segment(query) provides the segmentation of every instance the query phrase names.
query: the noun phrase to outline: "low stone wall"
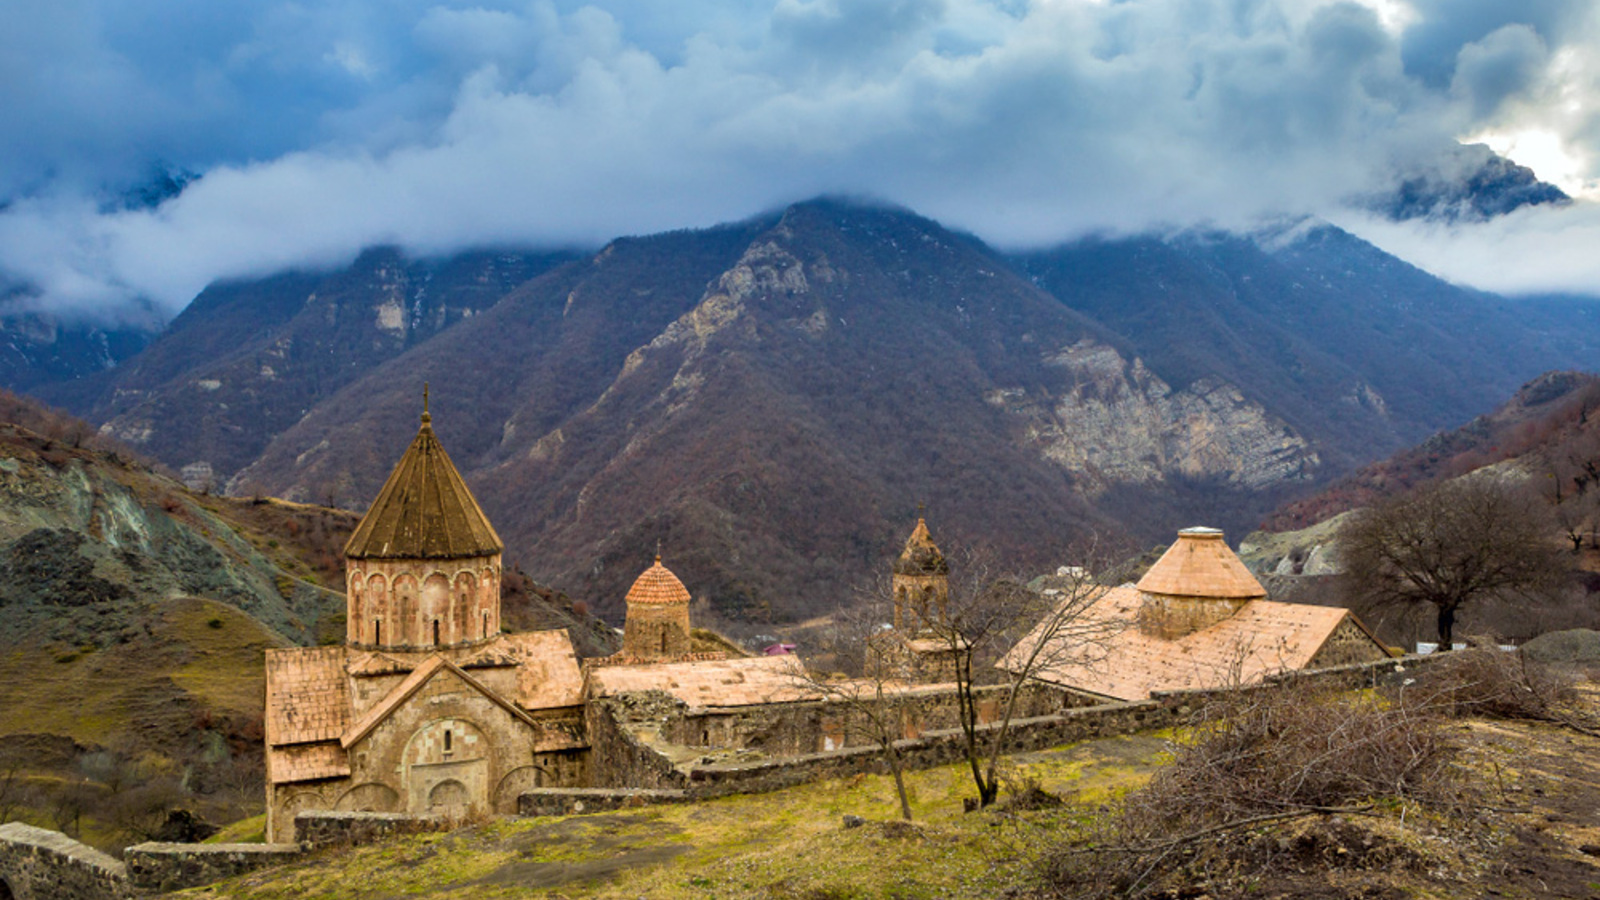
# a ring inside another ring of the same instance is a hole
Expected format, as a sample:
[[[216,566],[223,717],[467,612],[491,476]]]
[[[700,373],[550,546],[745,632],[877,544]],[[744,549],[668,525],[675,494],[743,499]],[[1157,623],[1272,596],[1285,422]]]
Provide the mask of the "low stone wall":
[[[125,852],[125,862],[130,880],[138,889],[163,893],[207,884],[263,868],[293,861],[301,857],[305,851],[297,844],[203,844],[150,842],[128,847]]]
[[[698,799],[736,793],[772,791],[817,780],[848,776],[862,771],[887,772],[877,746],[855,746],[825,751],[782,755],[763,760],[673,764],[667,752],[682,750],[678,758],[693,759],[694,744],[670,746],[661,736],[690,732],[703,714],[736,715],[736,710],[691,711],[657,697],[648,702],[627,696],[591,717],[591,736],[597,724],[606,732],[608,746],[626,747],[627,772],[673,773],[677,778],[655,774],[653,784],[674,787],[683,783],[689,798]],[[1026,752],[1086,740],[1182,725],[1219,690],[1158,692],[1151,700],[1092,704],[1082,695],[1069,692],[1057,702],[1044,694],[1032,696],[1021,707],[1024,712],[1057,703],[1067,708],[1053,714],[1013,719],[1006,738],[1004,753]],[[1243,690],[1261,690],[1286,681],[1353,689],[1396,683],[1435,658],[1409,656],[1306,672],[1288,673]],[[964,735],[958,727],[924,731],[895,744],[909,770],[950,764],[964,758]],[[724,731],[769,728],[775,719],[785,728],[798,732],[818,720],[814,702],[753,709],[747,713],[755,724],[724,726]],[[657,740],[640,739],[641,730]]]
[[[14,900],[122,900],[135,895],[124,864],[61,833],[13,822],[0,826],[0,883]]]
[[[519,815],[527,817],[567,815],[600,812],[662,804],[684,802],[691,798],[687,792],[680,790],[553,788],[540,788],[520,794],[518,806]]]
[[[299,812],[294,818],[294,833],[297,843],[302,847],[347,846],[370,843],[393,836],[441,829],[449,824],[434,817],[397,813],[317,810]]]
[[[690,797],[697,799],[733,794],[772,791],[823,779],[845,777],[862,771],[887,772],[888,767],[876,746],[865,746],[757,762],[712,764],[689,768]],[[1184,722],[1193,711],[1189,704],[1173,701],[1140,701],[1069,710],[1062,714],[1012,721],[1004,747],[1007,754],[1037,750],[1088,739],[1134,733],[1167,727]],[[959,728],[925,733],[919,737],[895,743],[907,769],[928,768],[964,760],[964,735]]]

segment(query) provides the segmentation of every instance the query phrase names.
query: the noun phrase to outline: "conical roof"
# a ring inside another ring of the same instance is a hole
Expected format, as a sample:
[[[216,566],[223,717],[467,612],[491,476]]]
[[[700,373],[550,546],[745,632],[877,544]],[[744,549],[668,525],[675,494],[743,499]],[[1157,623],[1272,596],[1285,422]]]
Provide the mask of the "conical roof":
[[[924,519],[919,517],[917,524],[907,541],[904,549],[892,568],[895,574],[912,575],[942,575],[948,573],[948,565],[942,553],[932,540]]]
[[[636,580],[626,595],[626,603],[654,605],[677,603],[690,603],[690,594],[680,580],[669,570],[661,564],[659,555],[657,555],[654,564],[643,572]]]
[[[419,432],[402,457],[345,547],[346,557],[403,559],[426,558],[458,558],[501,553],[503,544],[433,432],[429,413],[423,412]]]
[[[1179,531],[1177,540],[1137,583],[1137,589],[1147,593],[1173,596],[1227,599],[1252,599],[1266,597],[1266,591],[1225,542],[1221,530],[1209,528],[1190,528]]]

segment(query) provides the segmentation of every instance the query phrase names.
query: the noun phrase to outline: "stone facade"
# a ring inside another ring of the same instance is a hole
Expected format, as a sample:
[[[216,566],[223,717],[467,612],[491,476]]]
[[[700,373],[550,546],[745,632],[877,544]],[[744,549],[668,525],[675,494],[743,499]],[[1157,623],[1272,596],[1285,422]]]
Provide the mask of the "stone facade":
[[[436,646],[453,646],[485,641],[501,632],[500,605],[501,556],[495,554],[455,559],[351,559],[348,574],[347,644],[365,649],[419,650]]]

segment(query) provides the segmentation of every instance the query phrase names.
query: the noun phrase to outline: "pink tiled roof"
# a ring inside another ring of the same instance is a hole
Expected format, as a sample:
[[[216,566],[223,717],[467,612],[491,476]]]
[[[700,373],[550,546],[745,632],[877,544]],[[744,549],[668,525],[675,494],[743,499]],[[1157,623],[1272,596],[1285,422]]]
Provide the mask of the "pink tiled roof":
[[[270,783],[278,784],[348,776],[351,771],[346,751],[336,741],[278,747],[269,747],[267,753],[267,776]]]
[[[694,707],[742,706],[818,698],[820,694],[806,685],[801,677],[804,670],[797,656],[783,655],[700,661],[600,667],[590,670],[590,691],[596,697],[636,691],[663,690]]]
[[[1265,598],[1266,591],[1224,541],[1222,532],[1207,528],[1191,528],[1179,532],[1177,540],[1138,582],[1138,589],[1149,593],[1178,596],[1232,599]]]
[[[265,723],[266,741],[269,747],[337,739],[348,725],[350,711],[345,673],[345,648],[335,647],[272,649],[266,650],[266,692]]]
[[[688,603],[691,599],[689,593],[681,582],[672,572],[662,565],[658,554],[654,564],[643,572],[636,580],[628,592],[625,599],[628,604],[655,604]]]
[[[1142,598],[1139,589],[1126,585],[1110,590],[1081,614],[1074,629],[1103,626],[1094,640],[1074,649],[1059,641],[1045,650],[1038,678],[1120,700],[1145,699],[1154,691],[1222,687],[1235,679],[1242,684],[1258,682],[1268,674],[1304,668],[1349,613],[1347,609],[1251,599],[1227,619],[1178,638],[1165,639],[1142,632],[1136,623]],[[1038,642],[1042,626],[1026,637],[998,665],[1013,670]]]
[[[518,660],[518,689],[517,704],[528,711],[577,706],[583,702],[583,678],[569,634],[563,629],[504,635],[494,647]]]

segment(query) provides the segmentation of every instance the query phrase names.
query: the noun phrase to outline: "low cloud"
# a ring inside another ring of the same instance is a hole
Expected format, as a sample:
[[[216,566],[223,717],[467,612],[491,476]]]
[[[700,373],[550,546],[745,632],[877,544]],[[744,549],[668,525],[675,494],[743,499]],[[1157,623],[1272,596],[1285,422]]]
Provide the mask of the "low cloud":
[[[15,199],[0,213],[0,272],[31,284],[47,307],[92,311],[144,296],[175,312],[211,280],[343,262],[368,245],[392,242],[425,253],[496,243],[591,245],[615,236],[714,224],[825,192],[861,194],[900,203],[1005,246],[1042,245],[1089,233],[1199,224],[1246,228],[1265,217],[1336,210],[1442,158],[1457,137],[1486,128],[1542,127],[1558,135],[1600,175],[1596,71],[1600,15],[1583,1],[1534,3],[1522,19],[1470,1],[1415,3],[1408,31],[1391,32],[1370,4],[1308,0],[1141,0],[1119,4],[1076,0],[788,0],[674,5],[671,17],[644,2],[459,4],[361,0],[238,11],[192,0],[162,4],[174,22],[152,24],[109,0],[74,0],[74,6],[23,13],[0,41],[0,97],[16,112],[0,124],[0,190]],[[1583,206],[1521,215],[1496,227],[1505,242],[1536,229],[1556,253],[1595,236]],[[107,186],[127,187],[160,162],[200,173],[180,195],[153,209],[124,209],[108,201]],[[1426,234],[1358,220],[1368,233],[1448,263],[1447,242],[1495,240],[1490,231]],[[1581,273],[1584,264],[1565,257],[1546,268]],[[1488,288],[1480,275],[1456,268],[1453,277]]]

